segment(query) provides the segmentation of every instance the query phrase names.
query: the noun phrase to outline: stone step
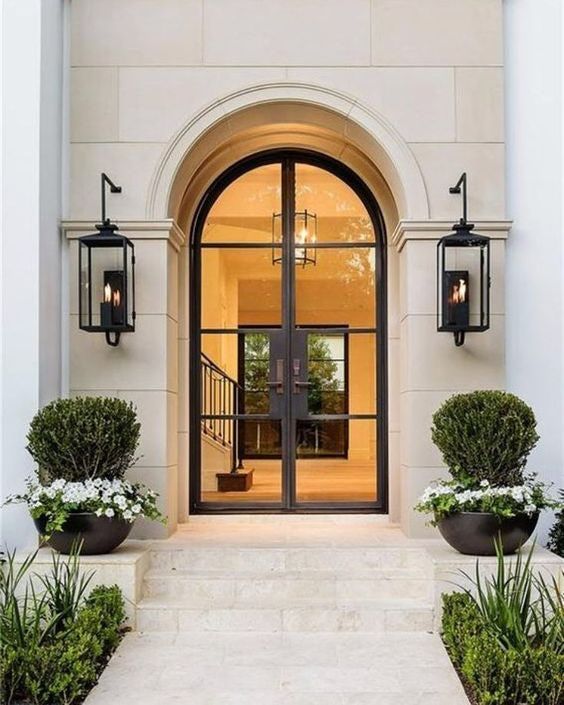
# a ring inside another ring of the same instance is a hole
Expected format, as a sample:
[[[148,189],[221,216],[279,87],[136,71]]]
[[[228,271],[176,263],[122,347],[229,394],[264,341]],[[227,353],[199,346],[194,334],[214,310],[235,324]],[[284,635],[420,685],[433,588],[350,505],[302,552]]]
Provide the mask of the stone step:
[[[431,604],[420,600],[360,600],[339,604],[319,599],[315,605],[274,608],[211,607],[205,608],[187,607],[184,602],[174,601],[170,598],[152,598],[146,597],[138,604],[136,614],[137,629],[142,632],[257,632],[266,633],[289,632],[364,632],[368,633],[412,631],[417,632],[432,631],[433,619],[433,608]]]
[[[282,607],[314,605],[321,601],[337,605],[355,600],[417,599],[430,601],[433,593],[433,582],[426,578],[416,577],[410,572],[392,577],[384,573],[359,578],[341,573],[317,572],[313,571],[289,573],[234,575],[193,574],[186,572],[151,570],[145,576],[143,591],[145,597],[169,597],[190,607],[200,608],[217,607]]]
[[[183,544],[151,550],[151,569],[189,571],[194,573],[245,574],[253,573],[280,574],[287,572],[317,571],[336,573],[355,577],[388,576],[405,577],[406,571],[410,571],[413,577],[429,577],[432,565],[424,549],[416,548],[371,546],[367,547],[347,546],[287,546],[275,547],[219,546],[215,543],[208,546],[187,546]]]

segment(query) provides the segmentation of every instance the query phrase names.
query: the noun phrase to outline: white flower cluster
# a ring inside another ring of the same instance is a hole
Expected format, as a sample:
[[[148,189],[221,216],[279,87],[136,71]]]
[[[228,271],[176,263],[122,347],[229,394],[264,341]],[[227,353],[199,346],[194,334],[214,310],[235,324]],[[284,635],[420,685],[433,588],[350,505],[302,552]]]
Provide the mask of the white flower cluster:
[[[487,480],[481,480],[479,489],[467,489],[455,483],[449,483],[439,482],[427,488],[419,499],[419,505],[425,505],[442,496],[451,496],[458,505],[459,510],[473,507],[487,500],[506,499],[522,506],[523,511],[530,514],[536,512],[538,508],[534,501],[534,494],[538,487],[531,483],[515,486],[491,486]]]
[[[48,509],[55,500],[65,505],[71,505],[73,510],[94,511],[97,516],[113,517],[118,516],[128,521],[132,522],[139,516],[144,514],[145,504],[154,505],[156,493],[148,489],[144,496],[140,494],[136,487],[127,481],[115,479],[111,480],[99,478],[82,482],[70,482],[63,479],[59,479],[46,486],[35,484],[29,486],[29,493],[26,498],[30,510]]]

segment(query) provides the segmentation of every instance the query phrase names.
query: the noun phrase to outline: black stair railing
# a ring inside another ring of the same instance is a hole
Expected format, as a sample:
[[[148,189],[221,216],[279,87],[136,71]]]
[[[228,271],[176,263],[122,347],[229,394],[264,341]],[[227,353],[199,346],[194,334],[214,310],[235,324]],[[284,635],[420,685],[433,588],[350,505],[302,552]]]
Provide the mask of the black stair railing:
[[[201,352],[202,415],[201,424],[203,433],[230,450],[231,456],[231,472],[234,473],[243,468],[242,456],[239,439],[239,421],[234,418],[226,418],[225,414],[233,416],[239,413],[242,388],[237,381],[228,375],[224,370],[205,354]]]

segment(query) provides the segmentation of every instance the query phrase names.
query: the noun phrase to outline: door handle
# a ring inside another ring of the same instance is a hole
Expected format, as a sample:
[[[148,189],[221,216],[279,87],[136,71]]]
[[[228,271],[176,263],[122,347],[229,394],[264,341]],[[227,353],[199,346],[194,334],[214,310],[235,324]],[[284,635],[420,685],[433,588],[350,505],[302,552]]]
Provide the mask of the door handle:
[[[301,390],[310,386],[311,386],[310,382],[299,381],[301,362],[299,358],[293,361],[293,394],[300,394]]]
[[[272,382],[268,382],[268,387],[275,389],[276,393],[282,396],[284,389],[284,359],[276,359],[276,380]]]

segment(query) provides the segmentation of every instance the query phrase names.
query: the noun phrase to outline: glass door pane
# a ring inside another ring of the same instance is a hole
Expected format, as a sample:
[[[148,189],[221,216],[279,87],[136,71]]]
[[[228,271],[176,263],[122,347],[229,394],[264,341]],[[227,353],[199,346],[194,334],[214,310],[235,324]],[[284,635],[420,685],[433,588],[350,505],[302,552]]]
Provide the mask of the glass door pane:
[[[281,212],[281,163],[275,163],[252,169],[235,180],[221,192],[206,217],[199,254],[201,290],[200,303],[201,390],[200,395],[201,438],[200,445],[200,500],[204,503],[237,507],[241,505],[282,505],[282,438],[286,422],[282,416],[281,394],[276,381],[281,342],[280,329],[283,321],[282,290],[283,267],[281,242],[272,229],[274,217]]]
[[[372,247],[358,248],[318,248],[316,266],[296,266],[296,324],[300,326],[341,325],[352,328],[374,329],[376,325],[376,250]]]
[[[316,422],[316,432],[311,431],[312,436],[325,437],[325,447],[330,450],[332,442],[336,446],[342,443],[341,434],[346,433],[347,455],[343,457],[331,454],[308,457],[304,454],[298,457],[296,464],[296,493],[298,503],[346,504],[351,503],[375,503],[378,494],[376,469],[377,433],[376,421],[372,419],[352,419],[343,423],[335,420],[329,420]]]
[[[295,286],[294,378],[299,384],[294,387],[292,407],[295,415],[296,500],[298,504],[329,505],[374,504],[377,500],[377,429],[376,348],[377,304],[376,299],[377,259],[376,240],[371,218],[361,200],[347,184],[331,173],[310,165],[296,164],[296,212],[315,215],[315,227],[294,240]]]

